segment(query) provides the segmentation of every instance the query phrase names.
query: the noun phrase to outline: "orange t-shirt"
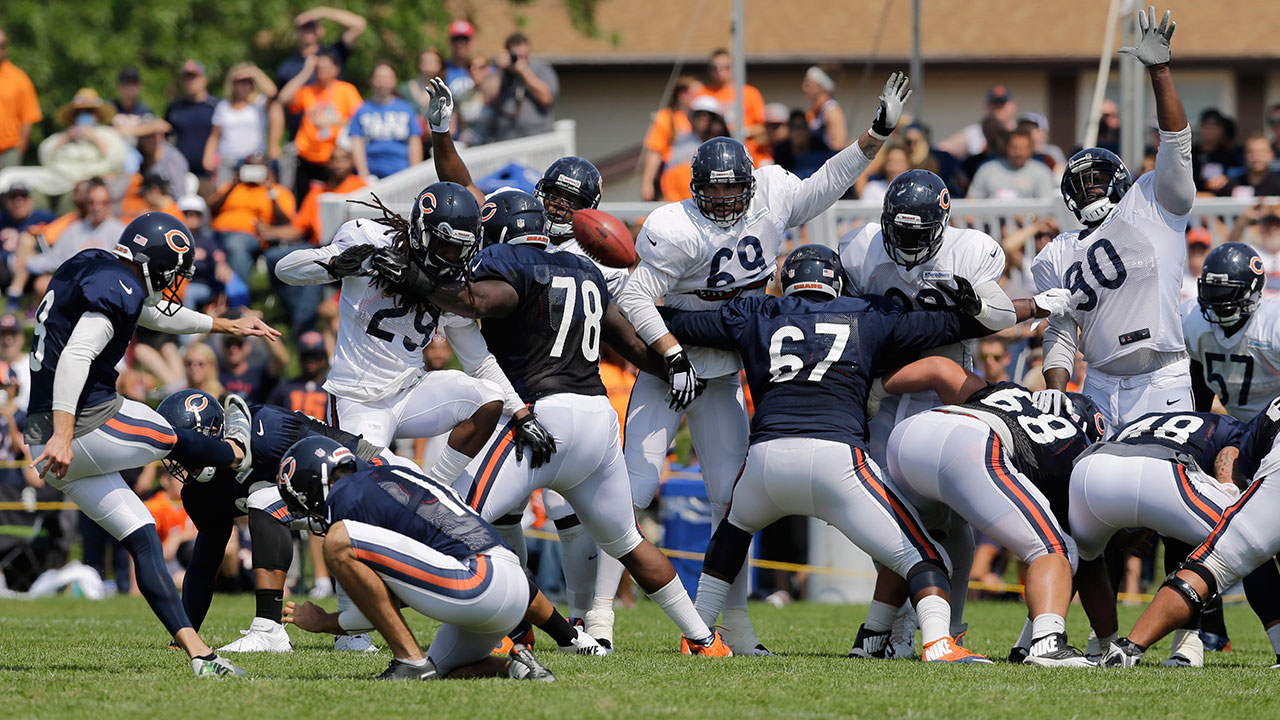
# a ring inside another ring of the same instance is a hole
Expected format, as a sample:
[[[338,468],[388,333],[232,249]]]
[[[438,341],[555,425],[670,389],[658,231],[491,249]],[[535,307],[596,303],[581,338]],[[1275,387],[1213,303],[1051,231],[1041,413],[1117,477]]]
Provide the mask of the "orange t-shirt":
[[[343,194],[352,192],[366,186],[365,180],[352,173],[335,188],[329,190],[324,183],[313,182],[298,211],[292,223],[295,228],[309,235],[308,240],[314,244],[318,243],[321,228],[319,208],[319,195],[326,193],[334,193]]]
[[[763,125],[765,116],[765,103],[760,91],[747,83],[744,87],[743,110],[746,127]],[[738,125],[731,117],[734,106],[735,94],[733,85],[726,85],[714,91],[705,88],[700,95],[708,95],[716,99],[726,111],[726,120],[733,131]],[[758,168],[763,161],[772,159],[771,148],[767,145],[760,145],[749,138],[745,143]]]
[[[299,157],[308,162],[319,164],[328,162],[340,131],[364,102],[355,85],[336,79],[326,90],[314,85],[307,85],[298,90],[288,109],[292,113],[302,113],[302,118],[294,140]]]
[[[257,236],[257,221],[270,225],[273,217],[273,208],[268,186],[238,183],[231,188],[217,216],[213,218],[211,225],[212,229],[219,232],[237,232]],[[274,186],[277,192],[277,202],[286,215],[292,216],[296,209],[294,194],[279,184]]]
[[[618,414],[620,429],[624,428],[629,402],[630,394],[635,381],[635,376],[618,366],[602,361],[599,366],[602,381],[605,386],[610,402]]]
[[[48,246],[52,246],[64,230],[80,218],[79,212],[73,211],[65,214],[50,222],[40,225],[28,227],[27,231],[33,235],[38,236],[43,236],[45,242]]]
[[[35,89],[28,75],[10,61],[6,60],[0,62],[0,152],[17,146],[21,138],[21,125],[38,123],[43,117],[39,106]]]
[[[130,184],[121,200],[121,210],[119,216],[122,222],[127,224],[141,214],[151,211],[145,200],[139,192],[143,178],[141,174],[136,174],[130,179]],[[176,202],[171,201],[167,206],[157,211],[172,215],[180,220],[184,217]]]
[[[166,493],[160,492],[144,503],[156,521],[156,530],[162,543],[167,539],[170,533],[187,527],[191,521],[181,503],[170,499]]]
[[[659,180],[663,201],[677,202],[691,197],[690,183],[691,177],[690,161],[700,142],[686,114],[682,111],[665,108],[658,112],[643,142],[646,148],[660,154],[666,165]]]

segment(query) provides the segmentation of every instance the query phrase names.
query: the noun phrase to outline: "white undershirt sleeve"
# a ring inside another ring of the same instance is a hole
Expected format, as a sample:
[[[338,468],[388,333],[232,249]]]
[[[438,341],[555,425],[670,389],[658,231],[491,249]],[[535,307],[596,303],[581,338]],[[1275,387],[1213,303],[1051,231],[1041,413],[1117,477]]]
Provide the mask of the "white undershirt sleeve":
[[[617,296],[616,303],[643,341],[651,345],[669,332],[655,304],[660,299],[666,295],[670,287],[674,284],[675,278],[642,261],[634,270]]]
[[[326,284],[336,281],[326,268],[316,262],[326,264],[343,250],[334,243],[323,247],[305,248],[292,251],[278,262],[275,269],[276,276],[285,283],[294,286]]]
[[[101,354],[114,335],[114,329],[110,320],[100,313],[90,312],[82,315],[73,330],[59,358],[55,372],[52,410],[76,414],[80,396],[87,381],[92,362]]]
[[[174,315],[168,316],[162,313],[155,307],[144,307],[139,318],[139,325],[152,330],[174,334],[196,334],[207,333],[212,330],[213,317],[185,307],[180,308]]]
[[[443,331],[449,343],[465,372],[473,377],[493,382],[502,390],[504,413],[513,414],[527,406],[516,392],[494,357],[489,351],[478,326],[473,322],[464,325],[443,327]]]
[[[1192,134],[1189,126],[1177,132],[1159,131],[1160,142],[1156,152],[1154,188],[1157,202],[1168,212],[1177,216],[1183,216],[1189,213],[1195,199],[1195,187],[1192,168]]]
[[[1043,347],[1043,367],[1045,371],[1057,368],[1065,369],[1069,372],[1073,371],[1078,342],[1078,326],[1074,319],[1067,315],[1049,318],[1045,333]]]

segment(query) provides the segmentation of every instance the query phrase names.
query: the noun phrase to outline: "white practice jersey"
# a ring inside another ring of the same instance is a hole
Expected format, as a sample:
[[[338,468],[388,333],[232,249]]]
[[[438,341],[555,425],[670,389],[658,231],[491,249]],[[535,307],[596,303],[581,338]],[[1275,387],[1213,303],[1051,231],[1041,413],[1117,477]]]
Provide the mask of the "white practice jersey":
[[[594,264],[601,272],[606,282],[607,288],[611,297],[616,299],[629,274],[628,269],[611,267],[601,263],[590,257],[574,238],[570,238],[560,244],[550,243],[545,250],[552,253],[561,252],[569,252],[585,258]]]
[[[1265,299],[1241,328],[1228,338],[1221,325],[1208,322],[1203,316],[1197,300],[1191,299],[1182,306],[1182,326],[1187,351],[1191,359],[1201,365],[1201,379],[1217,396],[1231,417],[1247,422],[1266,409],[1271,400],[1280,394],[1280,299]]]
[[[437,326],[463,326],[475,321],[448,314],[441,316],[436,312],[420,312],[398,305],[396,300],[370,284],[370,277],[350,276],[342,280],[340,300],[338,335],[333,362],[324,389],[337,396],[363,402],[378,400],[392,395],[416,381],[424,372],[423,349],[430,341]],[[297,253],[323,255],[323,262],[353,245],[370,244],[380,247],[390,247],[392,231],[366,218],[347,222],[339,229],[331,244],[321,248],[296,251],[291,256]],[[328,273],[310,261],[294,267],[287,256],[276,270],[285,281],[317,272]]]
[[[1185,270],[1187,213],[1175,213],[1165,207],[1176,202],[1189,210],[1194,191],[1190,181],[1190,129],[1177,133],[1162,132],[1156,170],[1140,176],[1100,226],[1082,238],[1080,230],[1060,234],[1037,255],[1031,266],[1038,292],[1060,287],[1073,291],[1073,306],[1066,316],[1050,321],[1051,330],[1060,329],[1062,337],[1073,336],[1079,327],[1078,348],[1087,363],[1109,373],[1105,365],[1140,350],[1160,353],[1183,352],[1181,289]],[[1163,174],[1169,187],[1168,198],[1157,199]],[[1049,346],[1056,340],[1046,336],[1046,367],[1050,367]],[[1185,193],[1180,181],[1186,180]]]

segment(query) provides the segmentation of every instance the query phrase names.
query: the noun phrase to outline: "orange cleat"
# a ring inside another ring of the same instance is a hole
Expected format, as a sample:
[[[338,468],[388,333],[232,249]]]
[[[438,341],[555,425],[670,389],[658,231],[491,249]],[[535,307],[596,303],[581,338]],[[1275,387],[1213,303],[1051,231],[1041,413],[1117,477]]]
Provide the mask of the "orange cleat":
[[[697,655],[709,657],[729,657],[733,655],[732,651],[722,638],[718,630],[713,629],[712,641],[710,645],[705,645],[697,641],[692,641],[685,637],[681,637],[681,653],[687,655]]]
[[[959,645],[954,638],[944,637],[925,645],[923,649],[922,661],[929,662],[969,663],[976,664],[992,664],[992,661],[984,656],[969,651]]]

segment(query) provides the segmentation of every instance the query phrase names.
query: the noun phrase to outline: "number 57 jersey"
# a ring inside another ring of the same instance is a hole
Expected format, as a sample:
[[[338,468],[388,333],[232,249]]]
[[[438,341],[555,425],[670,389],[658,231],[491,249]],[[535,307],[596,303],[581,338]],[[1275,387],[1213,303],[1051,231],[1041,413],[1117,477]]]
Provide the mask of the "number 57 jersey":
[[[1186,261],[1186,215],[1177,215],[1165,209],[1155,198],[1155,171],[1140,176],[1105,221],[1084,238],[1078,230],[1060,234],[1035,257],[1031,267],[1038,293],[1060,287],[1074,292],[1069,316],[1082,331],[1078,347],[1090,365],[1103,365],[1138,350],[1184,352],[1180,307],[1182,282]]]
[[[1230,416],[1246,422],[1265,410],[1272,398],[1280,394],[1280,300],[1264,300],[1245,322],[1245,326],[1228,337],[1221,324],[1211,323],[1203,317],[1197,299],[1187,300],[1182,309],[1186,349],[1192,361],[1192,373],[1199,369],[1203,381],[1217,396]]]

